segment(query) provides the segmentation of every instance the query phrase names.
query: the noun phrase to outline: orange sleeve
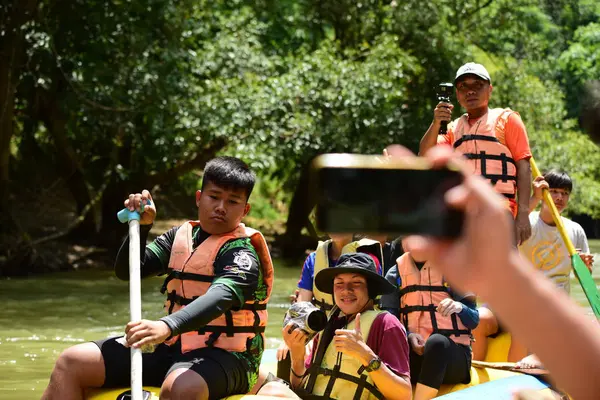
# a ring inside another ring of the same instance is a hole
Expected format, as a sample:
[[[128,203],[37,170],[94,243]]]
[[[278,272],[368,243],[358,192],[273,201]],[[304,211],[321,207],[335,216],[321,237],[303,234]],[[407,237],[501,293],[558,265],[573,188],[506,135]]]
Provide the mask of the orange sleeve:
[[[506,145],[512,154],[514,160],[517,161],[531,158],[532,156],[527,133],[524,123],[518,114],[512,113],[508,119],[504,129]]]
[[[444,135],[438,135],[437,138],[437,144],[439,145],[441,144],[452,145],[454,140],[452,130],[450,126],[448,126],[447,133]]]

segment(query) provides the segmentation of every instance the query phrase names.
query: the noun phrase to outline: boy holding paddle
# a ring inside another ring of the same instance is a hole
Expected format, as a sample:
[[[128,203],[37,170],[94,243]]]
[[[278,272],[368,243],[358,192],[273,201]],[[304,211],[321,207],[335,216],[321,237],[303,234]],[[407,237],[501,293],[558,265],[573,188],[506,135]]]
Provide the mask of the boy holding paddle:
[[[531,212],[529,217],[532,228],[532,236],[520,246],[521,253],[528,259],[560,288],[570,294],[570,282],[571,260],[553,220],[551,212],[548,206],[543,201],[539,212]],[[535,178],[533,185],[534,191],[530,201],[530,210],[533,211],[541,201],[543,188],[548,190],[559,213],[562,213],[567,208],[573,185],[571,178],[566,172],[554,169],[547,172],[542,176]],[[593,262],[593,256],[590,252],[587,238],[583,229],[579,224],[564,217],[561,217],[572,243],[578,250],[580,256],[591,272]]]
[[[248,199],[254,186],[255,176],[244,162],[234,157],[218,157],[208,162],[204,171],[202,188],[195,193],[199,219],[169,230],[146,247],[145,242],[156,215],[155,205],[148,190],[129,195],[124,207],[141,212],[141,277],[168,274],[161,291],[166,294],[165,307],[168,315],[157,321],[147,320],[129,322],[125,329],[125,336],[76,345],[63,352],[57,361],[43,399],[82,399],[85,388],[102,387],[128,387],[130,378],[130,347],[141,348],[147,345],[157,346],[153,352],[143,354],[143,385],[161,387],[161,398],[194,399],[215,399],[247,392],[255,383],[264,346],[264,331],[267,320],[266,304],[270,296],[273,280],[273,268],[266,242],[260,233],[241,224],[241,220],[250,210]],[[128,280],[128,239],[118,253],[115,269],[118,278]]]

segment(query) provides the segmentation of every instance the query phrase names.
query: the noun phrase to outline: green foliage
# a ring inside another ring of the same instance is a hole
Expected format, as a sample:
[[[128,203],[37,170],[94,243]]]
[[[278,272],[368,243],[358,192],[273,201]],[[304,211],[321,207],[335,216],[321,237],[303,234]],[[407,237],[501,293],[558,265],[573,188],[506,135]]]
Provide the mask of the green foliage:
[[[572,116],[579,116],[581,109],[580,99],[583,92],[585,83],[600,76],[600,21],[579,27],[575,32],[573,41],[569,47],[560,56],[558,63],[561,73],[560,81],[565,89],[569,113]]]
[[[265,177],[258,177],[256,184],[250,199],[251,209],[248,215],[244,220],[248,225],[263,232],[271,234],[283,234],[285,230],[284,222],[287,215],[289,199],[290,196],[285,192],[281,190],[281,183],[276,179]]]
[[[282,204],[288,201],[301,169],[318,153],[337,151],[379,153],[389,143],[401,143],[415,150],[432,117],[437,83],[451,81],[458,66],[471,59],[488,65],[494,84],[493,106],[508,106],[520,112],[527,126],[534,154],[543,165],[558,164],[575,174],[581,191],[574,197],[573,210],[599,215],[598,158],[590,142],[583,138],[575,121],[581,108],[581,93],[588,80],[600,77],[600,3],[594,0],[397,1],[303,0],[216,1],[120,0],[39,0],[37,13],[23,27],[26,58],[21,73],[17,96],[17,139],[10,142],[16,159],[23,156],[26,144],[34,143],[47,158],[51,169],[65,155],[56,149],[72,148],[73,164],[83,171],[84,186],[95,193],[108,178],[113,195],[122,197],[123,186],[158,185],[190,192],[197,177],[184,174],[201,169],[205,160],[220,151],[244,157],[261,175],[254,217],[264,220],[283,220]]]
[[[535,149],[544,149],[536,159],[541,170],[559,167],[566,171],[574,179],[574,189],[569,204],[568,213],[587,214],[595,218],[600,218],[600,211],[598,207],[600,200],[600,153],[597,146],[586,136],[577,131],[568,128],[560,130],[536,132],[535,139],[533,145]]]

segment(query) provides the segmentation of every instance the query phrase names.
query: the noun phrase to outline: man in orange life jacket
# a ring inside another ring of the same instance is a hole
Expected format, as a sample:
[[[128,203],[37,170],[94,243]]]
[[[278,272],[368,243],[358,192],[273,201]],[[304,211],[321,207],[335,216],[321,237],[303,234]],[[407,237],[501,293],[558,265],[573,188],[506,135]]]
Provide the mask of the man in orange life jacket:
[[[493,89],[488,71],[480,64],[469,62],[458,69],[455,79],[456,96],[461,106],[465,108],[467,113],[448,124],[447,134],[438,135],[443,122],[447,123],[451,121],[453,105],[445,102],[438,103],[434,111],[434,119],[421,141],[419,154],[423,154],[429,149],[437,144],[445,144],[453,146],[455,150],[463,154],[475,174],[482,175],[494,186],[495,190],[506,197],[508,206],[515,220],[515,231],[516,245],[524,242],[532,234],[528,216],[531,181],[531,173],[529,159],[531,155],[526,129],[518,113],[508,109],[497,108],[489,109],[488,105]]]
[[[189,221],[166,232],[146,247],[146,239],[156,215],[156,208],[148,191],[130,195],[124,206],[140,212],[140,204],[145,205],[141,218],[141,277],[168,274],[161,291],[167,293],[166,310],[169,315],[156,321],[146,320],[130,322],[125,329],[126,336],[76,345],[63,352],[58,359],[43,399],[81,399],[85,389],[91,387],[128,387],[130,380],[130,346],[137,347],[156,345],[154,352],[143,354],[143,385],[161,387],[161,398],[194,399],[216,399],[247,392],[256,382],[264,345],[263,333],[267,322],[266,304],[272,291],[273,267],[265,240],[259,232],[246,227],[240,222],[250,209],[248,199],[254,186],[255,176],[244,162],[234,157],[219,157],[208,162],[205,167],[202,188],[196,192],[196,204],[198,208],[198,221]],[[128,239],[118,253],[115,269],[118,278],[128,280]]]

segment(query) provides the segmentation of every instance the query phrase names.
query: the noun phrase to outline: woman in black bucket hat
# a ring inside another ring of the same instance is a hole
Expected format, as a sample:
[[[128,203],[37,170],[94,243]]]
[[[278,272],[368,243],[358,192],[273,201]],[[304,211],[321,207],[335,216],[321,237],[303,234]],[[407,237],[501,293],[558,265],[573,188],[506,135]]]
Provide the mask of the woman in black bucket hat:
[[[377,273],[375,262],[371,256],[363,253],[349,253],[341,256],[336,266],[322,270],[315,277],[315,284],[319,290],[333,295],[335,305],[324,330],[314,340],[311,354],[307,360],[306,333],[290,323],[283,328],[282,335],[290,349],[292,361],[290,380],[296,395],[279,382],[268,383],[259,391],[259,395],[276,395],[280,397],[311,399],[394,399],[409,400],[411,396],[410,376],[406,332],[396,317],[386,312],[375,309],[375,297],[393,291],[394,287],[383,277]]]

